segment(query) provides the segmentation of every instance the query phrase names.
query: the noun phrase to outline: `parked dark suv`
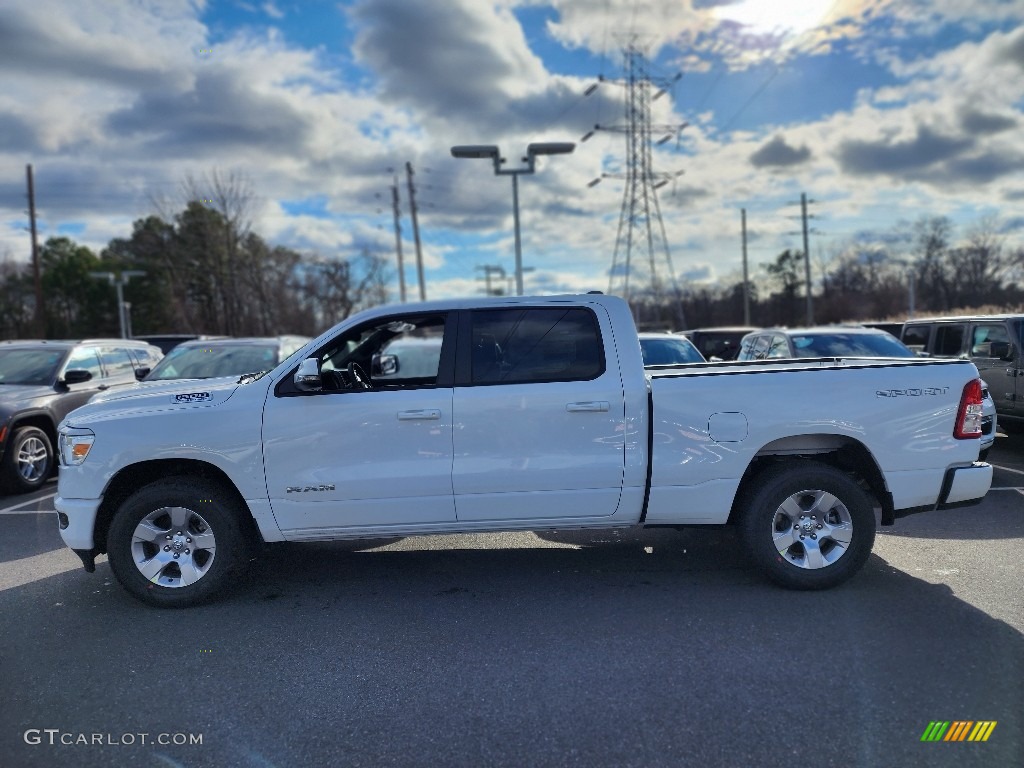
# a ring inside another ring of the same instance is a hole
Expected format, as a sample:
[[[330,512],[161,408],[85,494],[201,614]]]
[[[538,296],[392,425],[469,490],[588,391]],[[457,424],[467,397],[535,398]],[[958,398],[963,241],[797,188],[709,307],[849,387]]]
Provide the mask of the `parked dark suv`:
[[[733,327],[713,327],[688,330],[682,332],[694,345],[707,361],[719,360],[726,361],[735,359],[740,349],[740,343],[745,335],[758,329],[754,327],[744,326]]]
[[[1006,314],[931,318],[908,320],[903,326],[901,340],[910,348],[923,356],[963,358],[973,362],[988,385],[1001,424],[1011,423],[1024,426],[1024,365],[1022,335],[1024,328],[1024,315],[1012,315]]]
[[[134,383],[140,371],[154,366],[162,356],[159,348],[140,342],[118,339],[92,339],[81,341],[0,341],[0,482],[8,492],[29,492],[41,486],[52,473],[55,466],[56,427],[71,410],[83,404],[98,391]]]

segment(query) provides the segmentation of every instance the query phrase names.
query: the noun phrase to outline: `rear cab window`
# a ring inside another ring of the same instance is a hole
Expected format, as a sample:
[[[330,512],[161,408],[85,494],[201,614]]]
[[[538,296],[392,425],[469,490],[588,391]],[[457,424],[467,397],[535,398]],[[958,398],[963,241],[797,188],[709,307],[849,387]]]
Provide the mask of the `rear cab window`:
[[[758,360],[765,359],[769,347],[770,337],[766,335],[759,335],[745,338],[742,342],[740,351],[737,359],[743,361]]]

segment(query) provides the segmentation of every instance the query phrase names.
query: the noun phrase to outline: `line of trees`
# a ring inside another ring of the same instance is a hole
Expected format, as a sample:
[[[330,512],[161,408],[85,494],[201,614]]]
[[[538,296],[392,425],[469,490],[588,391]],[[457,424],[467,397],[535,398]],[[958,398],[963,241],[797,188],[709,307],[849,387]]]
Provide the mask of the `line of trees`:
[[[172,332],[256,336],[290,334],[314,335],[357,310],[387,301],[388,265],[382,258],[365,251],[348,258],[326,258],[270,244],[252,230],[248,203],[252,198],[243,180],[214,174],[203,184],[213,192],[199,193],[200,183],[188,178],[183,186],[187,201],[181,211],[135,220],[130,237],[114,239],[98,254],[66,237],[49,238],[40,250],[40,265],[46,339],[120,335],[115,288],[89,273],[144,270],[145,276],[132,279],[124,287],[124,298],[129,305],[133,334]],[[30,267],[7,258],[0,262],[0,338],[37,337],[41,331],[34,326],[34,291]]]
[[[852,242],[838,248],[826,258],[812,264],[814,320],[819,324],[876,320],[904,321],[908,314],[912,290],[915,316],[976,312],[1020,311],[1024,306],[1024,247],[1008,248],[995,219],[983,219],[970,228],[957,240],[952,222],[947,217],[923,217],[869,244]],[[806,324],[805,275],[803,252],[787,250],[762,267],[762,279],[751,285],[750,312],[753,326]],[[743,323],[743,281],[726,285],[692,288],[686,292],[683,304],[688,326],[692,328]],[[642,316],[657,317],[656,308],[648,308]]]

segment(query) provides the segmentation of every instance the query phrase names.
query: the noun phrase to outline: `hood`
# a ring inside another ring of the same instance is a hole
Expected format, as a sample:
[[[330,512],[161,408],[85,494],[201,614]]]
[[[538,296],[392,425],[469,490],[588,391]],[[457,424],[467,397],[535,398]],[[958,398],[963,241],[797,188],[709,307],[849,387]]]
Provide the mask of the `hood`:
[[[50,386],[36,385],[4,384],[0,384],[0,410],[7,406],[18,406],[32,400],[45,397],[53,397],[56,393],[54,388]]]
[[[64,421],[76,424],[96,418],[103,418],[113,413],[122,414],[129,411],[137,413],[215,407],[227,401],[239,386],[237,376],[218,378],[143,382],[116,388],[97,394],[84,406],[73,411]]]

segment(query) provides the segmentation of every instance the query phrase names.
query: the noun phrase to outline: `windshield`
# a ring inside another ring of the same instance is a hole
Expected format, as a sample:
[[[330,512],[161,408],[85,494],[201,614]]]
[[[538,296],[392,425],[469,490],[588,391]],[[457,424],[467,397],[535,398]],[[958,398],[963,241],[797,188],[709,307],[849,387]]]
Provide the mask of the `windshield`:
[[[217,344],[217,345],[177,347],[169,352],[145,379],[147,381],[208,378],[239,375],[270,370],[277,366],[277,348],[272,345],[238,344]]]
[[[56,377],[57,371],[64,354],[63,350],[43,349],[0,349],[0,384],[19,385],[50,385]]]
[[[644,366],[659,365],[668,365],[689,363],[706,362],[694,346],[684,339],[662,338],[641,338],[640,343]]]
[[[915,357],[915,353],[889,334],[859,334],[837,332],[833,333],[812,334],[792,336],[796,357],[893,357],[902,358]]]

